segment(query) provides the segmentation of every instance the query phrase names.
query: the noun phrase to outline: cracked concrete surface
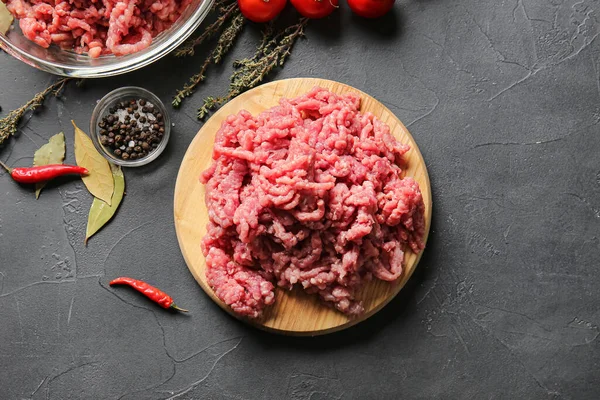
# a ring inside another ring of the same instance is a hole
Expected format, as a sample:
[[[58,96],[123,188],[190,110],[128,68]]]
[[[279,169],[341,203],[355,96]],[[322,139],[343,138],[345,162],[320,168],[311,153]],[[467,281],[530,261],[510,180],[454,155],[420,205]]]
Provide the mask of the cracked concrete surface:
[[[350,330],[321,338],[292,338],[269,335],[236,321],[209,300],[188,271],[179,250],[173,226],[172,196],[180,161],[201,123],[195,120],[196,108],[204,96],[224,94],[233,59],[251,55],[259,30],[251,24],[221,67],[211,70],[196,95],[171,113],[175,125],[167,151],[147,168],[126,169],[127,194],[115,219],[83,246],[87,215],[92,199],[79,180],[67,179],[48,185],[37,202],[32,189],[14,184],[2,170],[0,179],[0,399],[394,399],[399,397],[434,399],[595,399],[600,397],[600,308],[600,271],[600,140],[600,3],[596,0],[397,0],[394,13],[379,21],[365,21],[352,16],[345,4],[328,20],[311,22],[284,69],[272,76],[276,79],[305,76],[338,80],[366,91],[386,104],[411,130],[428,164],[435,204],[431,237],[419,268],[397,298],[378,314]],[[197,68],[204,55],[200,51],[194,58],[182,60],[168,57],[143,70],[123,76],[68,86],[61,99],[50,99],[34,118],[27,116],[19,133],[0,148],[0,160],[12,166],[30,164],[34,150],[52,135],[65,129],[68,163],[74,163],[71,119],[85,127],[96,101],[112,89],[129,84],[147,87],[168,103],[172,95]],[[0,104],[4,113],[21,105],[52,80],[1,52]],[[132,290],[107,286],[111,278],[128,274],[161,287],[192,312],[188,315],[165,312]]]

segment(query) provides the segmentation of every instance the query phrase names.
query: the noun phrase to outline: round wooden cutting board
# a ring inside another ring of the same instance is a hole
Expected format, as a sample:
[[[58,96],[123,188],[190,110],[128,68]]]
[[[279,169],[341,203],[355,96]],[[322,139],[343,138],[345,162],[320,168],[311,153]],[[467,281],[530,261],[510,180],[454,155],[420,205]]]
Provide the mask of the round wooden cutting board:
[[[317,85],[339,94],[352,91],[360,94],[362,101],[361,112],[370,111],[378,118],[389,125],[394,136],[403,143],[409,144],[412,148],[404,157],[409,162],[405,174],[412,177],[419,183],[424,198],[426,223],[425,242],[429,232],[432,208],[430,183],[424,160],[413,138],[403,124],[382,104],[361,91],[337,82],[319,79],[298,78],[277,81],[260,86],[241,95],[227,103],[206,122],[191,143],[183,159],[177,179],[174,198],[174,218],[179,245],[190,271],[206,293],[226,311],[237,317],[230,308],[218,299],[207,283],[205,273],[206,264],[201,249],[201,240],[205,234],[208,216],[204,200],[205,190],[199,179],[200,174],[210,165],[215,135],[225,117],[245,109],[255,115],[268,108],[277,105],[280,97],[293,98],[305,93]],[[275,304],[267,308],[262,319],[255,321],[245,320],[261,329],[284,334],[302,336],[313,336],[334,332],[351,326],[368,318],[388,303],[401,289],[412,274],[421,256],[407,250],[405,256],[405,267],[402,277],[394,283],[383,282],[375,279],[365,285],[357,297],[364,302],[365,312],[360,318],[350,319],[339,312],[320,303],[316,296],[308,295],[297,288],[290,292],[277,287]]]

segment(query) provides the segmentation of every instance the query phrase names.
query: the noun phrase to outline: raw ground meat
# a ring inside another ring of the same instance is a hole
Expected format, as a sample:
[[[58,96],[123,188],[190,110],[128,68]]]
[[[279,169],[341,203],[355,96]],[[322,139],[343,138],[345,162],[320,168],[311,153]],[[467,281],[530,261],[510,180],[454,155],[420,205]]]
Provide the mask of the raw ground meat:
[[[24,36],[42,47],[47,48],[53,43],[64,49],[73,50],[80,54],[87,53],[92,59],[104,54],[125,55],[135,53],[148,47],[154,37],[171,26],[191,2],[191,0],[1,0],[6,2],[8,10],[19,20],[19,24]]]
[[[295,99],[282,99],[279,105],[254,117],[246,111],[228,117],[216,134],[212,166],[201,175],[201,182],[206,184],[206,200],[209,216],[207,233],[202,242],[202,249],[207,261],[207,279],[217,296],[239,314],[253,318],[260,317],[265,306],[274,303],[274,284],[286,289],[299,284],[306,292],[318,294],[325,302],[350,315],[356,315],[365,311],[353,295],[361,285],[373,277],[392,282],[401,276],[405,248],[418,252],[424,247],[424,204],[418,184],[411,178],[402,178],[403,155],[410,147],[400,143],[390,133],[389,127],[369,113],[359,113],[360,98],[353,94],[339,96],[319,87]]]

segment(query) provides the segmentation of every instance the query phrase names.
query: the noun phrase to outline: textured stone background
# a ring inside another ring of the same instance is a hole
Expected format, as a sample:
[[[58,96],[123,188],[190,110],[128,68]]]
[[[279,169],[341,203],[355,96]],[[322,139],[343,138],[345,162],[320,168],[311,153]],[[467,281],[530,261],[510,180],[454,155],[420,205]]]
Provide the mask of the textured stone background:
[[[210,70],[207,84],[172,117],[176,125],[167,151],[149,167],[127,170],[127,195],[116,219],[84,248],[82,241],[91,197],[79,181],[68,179],[47,188],[37,202],[32,191],[0,175],[0,398],[249,399],[382,399],[403,398],[596,399],[600,396],[600,290],[600,167],[598,131],[600,119],[600,2],[596,0],[398,0],[393,14],[374,24],[353,17],[346,5],[327,21],[313,22],[284,69],[272,78],[307,76],[334,79],[355,86],[381,100],[409,126],[427,161],[435,197],[432,233],[422,263],[404,291],[378,315],[353,329],[325,337],[297,339],[262,333],[231,318],[208,299],[189,273],[180,254],[173,225],[172,198],[178,168],[184,152],[201,125],[194,116],[202,96],[224,93],[232,60],[252,53],[259,30],[250,26],[223,67]],[[168,103],[174,91],[199,67],[203,51],[195,59],[177,60],[170,56],[144,70],[121,77],[88,82],[83,89],[70,84],[61,100],[53,100],[0,150],[0,160],[12,165],[28,165],[34,150],[61,129],[67,134],[68,162],[74,162],[71,118],[86,127],[96,100],[115,87],[131,84],[147,87]],[[5,113],[23,103],[53,79],[1,53],[0,103]],[[191,310],[190,316],[165,313],[131,291],[107,289],[108,279],[124,273],[154,282]]]

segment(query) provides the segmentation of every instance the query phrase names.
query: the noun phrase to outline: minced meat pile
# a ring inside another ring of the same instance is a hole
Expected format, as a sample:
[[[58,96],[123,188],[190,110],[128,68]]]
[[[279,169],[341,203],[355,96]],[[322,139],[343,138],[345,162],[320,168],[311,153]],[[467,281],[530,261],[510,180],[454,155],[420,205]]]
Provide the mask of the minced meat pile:
[[[299,284],[306,292],[318,294],[322,300],[345,314],[356,315],[365,311],[354,295],[358,288],[373,277],[392,282],[402,275],[405,248],[418,252],[423,249],[424,219],[424,204],[418,184],[411,178],[402,178],[403,156],[410,147],[400,143],[391,135],[389,127],[369,113],[360,113],[360,97],[354,94],[339,96],[317,86],[308,93],[292,100],[282,98],[280,105],[263,112],[255,117],[246,111],[227,117],[216,135],[212,166],[201,175],[201,182],[205,184],[209,223],[201,246],[207,262],[207,279],[217,296],[239,314],[253,318],[260,317],[265,306],[274,303],[274,285],[287,289]]]
[[[104,54],[125,55],[135,53],[148,47],[154,37],[171,26],[191,2],[191,0],[2,0],[7,4],[7,8],[19,21],[19,25],[25,37],[46,49],[53,43],[64,49],[73,50],[80,54],[87,53],[92,59]]]

